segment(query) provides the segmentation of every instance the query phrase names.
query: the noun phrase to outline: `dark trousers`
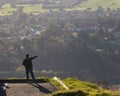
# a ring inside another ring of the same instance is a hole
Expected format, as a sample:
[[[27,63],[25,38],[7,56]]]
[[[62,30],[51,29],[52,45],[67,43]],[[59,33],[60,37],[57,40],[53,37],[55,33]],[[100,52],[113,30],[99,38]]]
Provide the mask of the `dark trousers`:
[[[33,69],[31,68],[26,68],[26,77],[28,81],[29,79],[29,74],[31,74],[32,79],[35,80],[34,74],[33,73]]]

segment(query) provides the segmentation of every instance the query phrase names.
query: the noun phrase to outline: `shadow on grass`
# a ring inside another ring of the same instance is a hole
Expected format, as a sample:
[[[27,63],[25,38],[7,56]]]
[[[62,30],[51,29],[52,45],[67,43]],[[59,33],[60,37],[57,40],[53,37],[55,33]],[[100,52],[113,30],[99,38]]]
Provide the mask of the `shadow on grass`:
[[[31,85],[37,88],[38,89],[40,90],[38,91],[45,93],[46,94],[53,93],[51,91],[43,87],[37,83],[28,83]]]

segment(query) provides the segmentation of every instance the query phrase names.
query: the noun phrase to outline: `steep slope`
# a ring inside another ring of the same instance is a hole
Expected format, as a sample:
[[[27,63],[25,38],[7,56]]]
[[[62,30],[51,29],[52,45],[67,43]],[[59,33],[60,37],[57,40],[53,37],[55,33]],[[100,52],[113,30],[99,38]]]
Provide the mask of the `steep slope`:
[[[120,78],[119,77],[119,70],[118,72],[119,67],[113,63],[108,62],[108,61],[96,53],[91,50],[92,49],[85,48],[84,49],[71,53],[65,53],[65,51],[62,55],[56,54],[48,54],[42,58],[41,59],[39,63],[41,65],[37,65],[36,64],[37,68],[49,70],[60,71],[65,72],[59,76],[64,77],[69,76],[78,77],[78,78],[83,80],[98,81],[104,81],[112,83],[119,83]]]

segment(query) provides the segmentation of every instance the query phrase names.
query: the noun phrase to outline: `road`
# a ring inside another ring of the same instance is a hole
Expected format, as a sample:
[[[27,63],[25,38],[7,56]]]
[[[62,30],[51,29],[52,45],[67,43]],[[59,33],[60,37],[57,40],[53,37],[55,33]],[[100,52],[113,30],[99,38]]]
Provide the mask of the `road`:
[[[6,89],[6,92],[5,90],[1,91],[0,90],[0,94],[7,94],[6,95],[7,96],[44,96],[45,94],[49,94],[58,90],[53,84],[49,83],[8,83],[8,87],[10,87]],[[3,95],[1,95],[3,96],[5,95]]]

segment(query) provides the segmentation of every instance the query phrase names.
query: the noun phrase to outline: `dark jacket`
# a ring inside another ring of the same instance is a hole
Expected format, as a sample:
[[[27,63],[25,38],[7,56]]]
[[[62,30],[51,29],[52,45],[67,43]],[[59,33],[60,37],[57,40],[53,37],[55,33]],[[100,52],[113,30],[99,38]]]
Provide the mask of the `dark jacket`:
[[[29,58],[29,57],[24,59],[23,61],[23,65],[24,65],[26,69],[29,69],[33,67],[32,62],[32,60],[36,58],[38,56],[36,56]]]

